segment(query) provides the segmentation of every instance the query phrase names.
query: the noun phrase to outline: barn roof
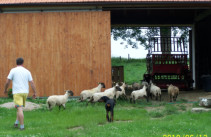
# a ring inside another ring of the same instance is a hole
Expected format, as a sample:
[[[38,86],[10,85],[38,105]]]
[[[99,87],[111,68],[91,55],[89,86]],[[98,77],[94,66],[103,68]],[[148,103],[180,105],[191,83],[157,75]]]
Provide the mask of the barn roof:
[[[202,3],[206,2],[204,3],[210,2],[211,4],[211,0],[1,0],[0,3],[1,4],[50,4],[61,3],[59,4],[64,3],[176,3],[180,2],[185,3]]]

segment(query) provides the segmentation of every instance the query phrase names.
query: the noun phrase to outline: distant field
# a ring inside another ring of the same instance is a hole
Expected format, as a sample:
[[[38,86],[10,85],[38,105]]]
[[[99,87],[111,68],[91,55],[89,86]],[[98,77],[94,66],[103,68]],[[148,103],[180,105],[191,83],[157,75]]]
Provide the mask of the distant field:
[[[146,71],[146,59],[130,59],[130,60],[122,58],[120,61],[120,58],[112,58],[112,66],[124,66],[124,77],[125,81],[127,84],[131,84],[135,82],[138,82],[143,79],[143,75]]]

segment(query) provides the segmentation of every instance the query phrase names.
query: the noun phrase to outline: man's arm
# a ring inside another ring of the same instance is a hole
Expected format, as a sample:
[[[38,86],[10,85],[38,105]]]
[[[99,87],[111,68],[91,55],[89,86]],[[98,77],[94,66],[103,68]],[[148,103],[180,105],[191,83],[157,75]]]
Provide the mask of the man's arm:
[[[36,98],[36,90],[33,80],[31,81],[29,81],[31,85],[33,92],[34,90],[33,98]]]
[[[5,85],[4,94],[8,93],[7,92],[7,90],[9,86],[11,80],[9,79],[8,78]]]

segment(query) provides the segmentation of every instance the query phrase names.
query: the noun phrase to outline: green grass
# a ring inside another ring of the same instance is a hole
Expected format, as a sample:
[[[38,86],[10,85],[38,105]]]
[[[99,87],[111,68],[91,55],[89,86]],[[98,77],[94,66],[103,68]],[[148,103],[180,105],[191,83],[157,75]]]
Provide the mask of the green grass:
[[[209,126],[211,121],[211,112],[193,113],[189,111],[177,111],[184,107],[177,106],[173,104],[169,104],[160,102],[158,103],[146,102],[143,100],[139,101],[135,104],[131,104],[127,101],[118,101],[115,107],[114,116],[114,122],[110,123],[106,122],[105,111],[103,103],[97,103],[94,105],[89,104],[87,107],[86,103],[77,102],[72,99],[66,105],[66,110],[59,111],[57,106],[51,111],[49,111],[44,107],[40,109],[31,111],[24,111],[25,121],[25,130],[21,131],[13,128],[13,124],[15,120],[16,116],[16,109],[12,109],[0,108],[0,137],[3,136],[15,137],[19,136],[48,137],[52,136],[55,137],[74,137],[78,136],[83,137],[109,137],[107,136],[116,137],[163,137],[163,135],[195,135],[199,134],[211,136],[211,126]],[[0,99],[0,104],[11,101],[11,99]],[[38,99],[40,100],[32,101],[41,104],[45,103],[45,99]],[[149,107],[156,108],[149,112],[144,107]]]
[[[144,59],[130,59],[130,60],[122,58],[120,61],[120,58],[113,58],[111,60],[112,62],[112,66],[124,66],[124,79],[127,84],[131,84],[135,82],[140,82],[140,80],[143,80],[143,75],[146,71],[146,60]]]

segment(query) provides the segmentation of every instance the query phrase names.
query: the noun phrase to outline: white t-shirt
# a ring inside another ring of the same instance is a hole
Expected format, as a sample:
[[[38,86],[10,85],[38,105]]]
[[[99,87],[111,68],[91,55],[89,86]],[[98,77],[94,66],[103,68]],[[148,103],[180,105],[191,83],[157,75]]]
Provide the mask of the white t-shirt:
[[[29,84],[28,82],[33,80],[31,75],[30,71],[25,68],[21,66],[18,66],[10,70],[10,72],[7,78],[11,80],[12,80],[12,90],[13,94],[22,93],[29,93]]]

